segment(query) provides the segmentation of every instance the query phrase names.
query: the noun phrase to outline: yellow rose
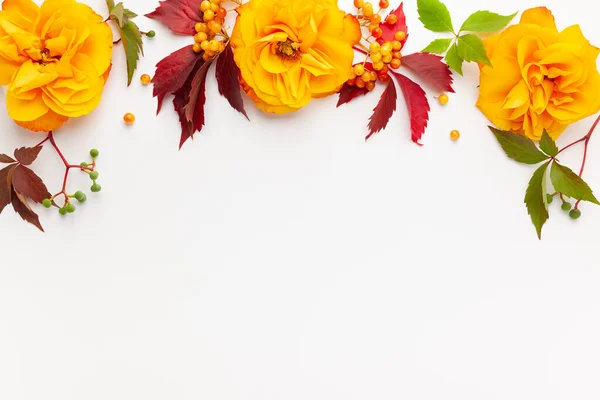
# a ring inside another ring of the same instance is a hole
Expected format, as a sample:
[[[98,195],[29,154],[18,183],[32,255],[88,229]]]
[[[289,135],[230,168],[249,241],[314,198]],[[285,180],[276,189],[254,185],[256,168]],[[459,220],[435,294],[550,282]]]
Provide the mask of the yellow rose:
[[[0,14],[0,85],[8,85],[6,102],[9,116],[19,125],[34,131],[48,131],[58,128],[70,117],[78,117],[90,113],[99,103],[111,61],[113,40],[111,28],[88,6],[72,0],[46,0],[40,8],[32,0],[4,0]]]
[[[267,112],[280,113],[295,111],[309,103],[312,97],[322,97],[334,93],[349,79],[354,56],[352,46],[359,42],[361,35],[360,27],[355,17],[346,14],[338,8],[336,0],[251,0],[237,9],[238,15],[231,38],[235,61],[240,69],[243,87],[259,108]]]
[[[484,40],[485,46],[493,67],[480,65],[480,94],[477,105],[490,121],[501,129],[521,134],[538,141],[545,129],[555,140],[568,125],[600,111],[600,75],[597,70],[596,59],[600,51],[586,40],[577,24],[558,33],[553,16],[548,8],[540,7],[525,11],[519,24],[511,26],[501,33]]]

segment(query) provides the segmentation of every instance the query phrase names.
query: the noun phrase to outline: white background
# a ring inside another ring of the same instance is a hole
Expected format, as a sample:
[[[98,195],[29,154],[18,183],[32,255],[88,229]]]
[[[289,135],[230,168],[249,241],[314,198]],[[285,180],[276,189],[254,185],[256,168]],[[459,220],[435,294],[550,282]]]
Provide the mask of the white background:
[[[422,148],[410,143],[405,107],[401,104],[386,130],[365,143],[367,118],[378,99],[377,93],[336,110],[336,98],[318,100],[296,114],[279,117],[263,115],[245,98],[251,123],[231,109],[218,94],[214,80],[208,81],[207,128],[178,152],[179,124],[169,102],[157,118],[150,87],[139,85],[139,74],[152,73],[158,60],[192,40],[174,36],[156,22],[139,17],[141,28],[157,30],[157,38],[146,43],[146,53],[132,86],[126,90],[122,49],[116,46],[113,72],[100,107],[89,117],[69,122],[55,137],[71,162],[82,162],[91,147],[100,149],[99,168],[103,190],[67,218],[37,207],[47,232],[43,235],[8,209],[0,217],[0,398],[8,400],[176,400],[438,399],[583,400],[600,399],[600,264],[598,258],[600,208],[585,203],[581,220],[572,222],[555,201],[541,242],[537,240],[522,200],[532,169],[507,159],[486,127],[487,122],[475,107],[478,77],[475,65],[468,65],[464,78],[458,77],[449,105],[441,108],[429,92],[433,110]],[[600,45],[599,5],[586,0],[544,0],[556,15],[560,29],[578,22],[591,42]],[[486,8],[505,14],[539,5],[532,0],[446,0],[457,26],[473,11]],[[0,150],[9,151],[18,146],[36,144],[42,137],[21,130],[7,118],[2,88]],[[406,52],[417,51],[439,35],[424,30],[417,19],[416,0],[406,1],[410,35]],[[55,193],[60,187],[63,171],[60,161],[48,146],[34,166]],[[592,139],[586,180],[600,191],[600,137]],[[561,146],[583,136],[593,121],[589,119],[571,127],[558,142]],[[128,0],[127,5],[141,14],[153,10],[158,1]],[[577,170],[582,150],[577,147],[562,159]],[[89,189],[89,180],[75,174],[70,190]],[[125,128],[121,118],[126,111],[136,113],[136,124]],[[447,134],[457,128],[463,135],[455,144]],[[89,4],[105,13],[102,0],[89,0]],[[350,11],[350,0],[341,4]]]

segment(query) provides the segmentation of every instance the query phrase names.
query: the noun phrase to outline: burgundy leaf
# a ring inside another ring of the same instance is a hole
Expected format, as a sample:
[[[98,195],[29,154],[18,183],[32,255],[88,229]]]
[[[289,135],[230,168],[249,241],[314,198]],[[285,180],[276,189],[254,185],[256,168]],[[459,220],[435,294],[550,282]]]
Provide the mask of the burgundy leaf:
[[[42,146],[37,146],[32,148],[27,147],[23,147],[15,150],[14,153],[15,158],[23,165],[29,165],[34,162],[37,158],[39,154],[42,149]]]
[[[442,57],[440,56],[428,53],[416,53],[402,57],[402,65],[413,71],[417,75],[427,83],[436,89],[441,92],[447,92],[454,93],[452,86],[453,80],[452,73],[448,65],[442,62]]]
[[[369,133],[364,140],[367,140],[374,134],[385,128],[396,109],[397,97],[397,93],[394,82],[390,79],[377,105],[374,109],[368,125]]]
[[[368,93],[368,89],[364,87],[360,88],[356,86],[351,86],[346,83],[344,84],[339,92],[339,99],[336,107],[339,107],[344,104],[348,103],[354,99],[358,97],[362,96]]]
[[[187,140],[193,135],[194,131],[193,125],[194,124],[186,120],[184,108],[187,101],[187,97],[189,96],[189,90],[182,89],[182,90],[176,93],[173,102],[174,108],[177,113],[178,114],[182,130],[180,139],[179,150]]]
[[[396,78],[399,84],[405,99],[410,119],[411,135],[412,141],[420,145],[419,141],[421,138],[427,126],[430,107],[425,93],[419,85],[398,72],[390,71]]]
[[[403,3],[401,3],[399,7],[388,14],[389,15],[393,14],[398,17],[397,22],[393,25],[388,24],[385,20],[385,17],[380,24],[383,33],[379,40],[380,42],[386,41],[391,41],[395,40],[395,33],[398,31],[403,31],[406,35],[403,41],[401,41],[403,47],[408,37],[408,28],[406,24],[406,18],[405,14],[403,10]]]
[[[15,191],[20,194],[26,196],[36,203],[40,203],[45,199],[51,198],[51,196],[42,180],[30,169],[22,165],[18,165],[14,171],[12,177],[12,184]]]
[[[0,214],[7,205],[11,203],[12,197],[12,174],[17,165],[9,165],[0,171]]]
[[[17,161],[15,160],[9,156],[5,154],[0,154],[0,163],[14,163]]]
[[[12,195],[12,200],[13,210],[20,215],[22,219],[34,225],[40,230],[44,233],[44,230],[40,223],[38,215],[33,211],[27,203],[26,199],[21,195],[13,190]]]
[[[179,90],[185,84],[196,64],[201,58],[192,50],[192,46],[190,45],[174,52],[160,61],[156,66],[156,71],[152,81],[154,85],[153,94],[157,98],[158,102],[157,114],[160,112],[165,96],[169,94],[173,94]]]
[[[233,52],[230,44],[225,49],[219,56],[216,63],[216,77],[218,84],[219,93],[227,99],[232,108],[243,114],[249,121],[249,119],[244,108],[239,79],[239,69],[234,61]]]
[[[200,9],[201,0],[164,0],[159,2],[160,5],[152,13],[146,14],[146,17],[158,20],[165,25],[172,31],[177,34],[186,35],[195,35],[195,24],[203,20],[202,13]]]

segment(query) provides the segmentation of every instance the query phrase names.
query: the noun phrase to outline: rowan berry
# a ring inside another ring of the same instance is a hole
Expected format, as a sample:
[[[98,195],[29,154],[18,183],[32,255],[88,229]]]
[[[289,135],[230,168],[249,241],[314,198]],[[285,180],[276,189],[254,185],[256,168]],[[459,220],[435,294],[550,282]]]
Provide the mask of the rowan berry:
[[[441,94],[438,98],[438,102],[442,105],[446,105],[449,101],[449,98],[447,94]]]
[[[143,74],[142,76],[141,74],[140,80],[143,85],[148,85],[151,81],[151,77],[147,74]]]
[[[134,123],[135,121],[135,116],[131,113],[126,113],[123,118],[124,122],[129,125]]]
[[[452,130],[450,133],[450,138],[454,141],[458,140],[460,137],[460,132],[457,130]]]

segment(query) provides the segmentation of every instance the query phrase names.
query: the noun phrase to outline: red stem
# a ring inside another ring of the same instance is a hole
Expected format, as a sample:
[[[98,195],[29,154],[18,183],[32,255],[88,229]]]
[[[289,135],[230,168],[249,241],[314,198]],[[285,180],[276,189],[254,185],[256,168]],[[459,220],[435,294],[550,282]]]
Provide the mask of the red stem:
[[[368,53],[364,50],[358,47],[354,46],[353,49],[365,55],[368,55]]]

